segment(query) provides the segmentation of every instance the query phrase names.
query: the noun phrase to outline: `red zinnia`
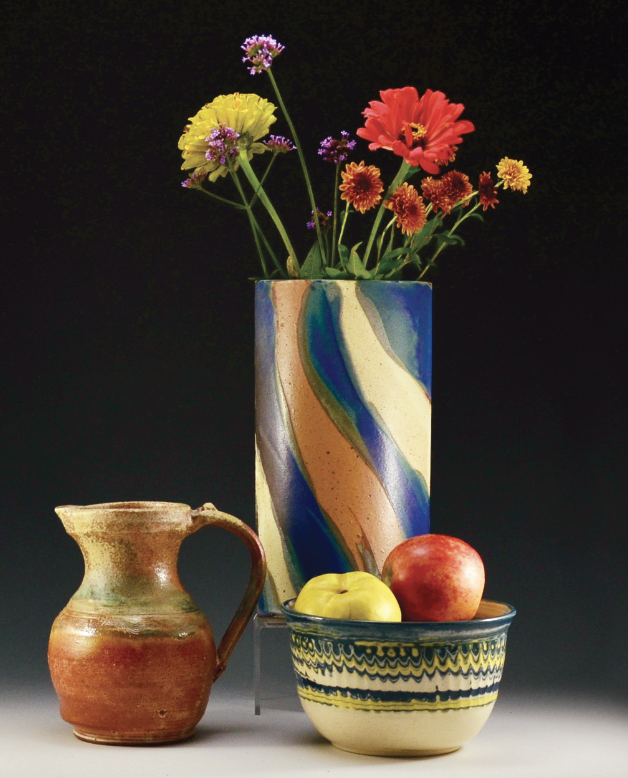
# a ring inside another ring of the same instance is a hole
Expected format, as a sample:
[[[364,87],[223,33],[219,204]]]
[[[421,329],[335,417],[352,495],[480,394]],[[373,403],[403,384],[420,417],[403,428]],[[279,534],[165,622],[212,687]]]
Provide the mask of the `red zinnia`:
[[[426,209],[422,199],[415,187],[405,182],[402,186],[398,187],[390,198],[385,204],[386,207],[393,211],[397,218],[397,222],[401,228],[403,234],[408,235],[416,234],[425,224],[427,218]]]
[[[370,105],[362,114],[367,117],[365,127],[357,130],[359,136],[370,141],[369,150],[385,148],[401,156],[411,165],[420,166],[429,173],[438,174],[438,160],[448,160],[454,152],[454,145],[462,141],[461,135],[474,130],[474,125],[468,121],[456,121],[464,109],[463,104],[450,104],[443,93],[429,90],[419,99],[417,91],[413,86],[400,89],[391,89],[379,92],[383,102],[371,100]]]
[[[384,188],[380,175],[380,170],[374,166],[368,166],[362,161],[359,165],[353,162],[348,164],[345,171],[341,171],[343,182],[339,187],[342,192],[341,198],[353,205],[355,209],[363,213],[381,201],[381,193]]]
[[[449,164],[456,159],[456,153],[458,150],[458,146],[451,147],[451,152],[449,157],[445,159],[435,159],[435,163],[441,167]]]
[[[499,202],[497,198],[497,190],[494,185],[491,174],[484,171],[479,178],[479,183],[478,187],[480,203],[483,205],[483,210],[486,211],[489,205],[494,208],[495,203]]]

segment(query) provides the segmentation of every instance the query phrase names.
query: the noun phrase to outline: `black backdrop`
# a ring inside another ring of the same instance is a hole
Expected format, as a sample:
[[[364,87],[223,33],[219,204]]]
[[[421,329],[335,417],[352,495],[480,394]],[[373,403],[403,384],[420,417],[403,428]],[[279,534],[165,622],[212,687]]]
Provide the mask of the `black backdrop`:
[[[82,557],[52,511],[56,504],[156,498],[198,504],[207,500],[253,524],[253,285],[248,278],[258,272],[253,242],[240,215],[208,204],[200,194],[183,190],[177,141],[187,118],[218,94],[252,91],[274,99],[266,75],[250,76],[240,61],[240,43],[251,34],[272,34],[287,47],[273,68],[307,153],[318,191],[331,193],[330,170],[315,156],[320,139],[362,125],[362,111],[381,89],[409,85],[442,90],[477,127],[463,142],[455,166],[474,177],[506,156],[524,160],[534,176],[528,194],[503,192],[495,212],[466,230],[467,248],[445,251],[434,283],[433,531],[460,536],[479,549],[487,565],[487,594],[519,606],[509,648],[508,682],[515,688],[628,691],[625,661],[627,590],[626,390],[621,370],[626,352],[624,281],[626,70],[620,63],[627,15],[622,2],[551,3],[538,0],[478,2],[273,2],[190,0],[7,1],[2,22],[2,347],[1,588],[0,677],[9,685],[48,684],[45,654],[50,623],[80,582]],[[212,530],[185,542],[181,575],[220,633],[246,579],[246,550]],[[278,160],[270,189],[301,251],[306,246],[309,211],[295,159]],[[389,168],[387,152],[371,154],[361,140],[353,158]],[[281,118],[272,131],[289,135]]]

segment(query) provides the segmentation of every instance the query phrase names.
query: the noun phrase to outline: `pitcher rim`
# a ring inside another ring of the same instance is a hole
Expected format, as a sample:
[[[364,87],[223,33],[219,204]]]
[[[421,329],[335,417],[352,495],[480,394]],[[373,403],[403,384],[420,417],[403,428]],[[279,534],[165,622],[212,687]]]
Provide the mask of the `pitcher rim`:
[[[124,512],[144,512],[152,510],[157,511],[165,508],[184,509],[191,512],[191,505],[181,503],[164,501],[119,501],[117,502],[109,502],[86,505],[61,505],[56,507],[55,510],[89,511],[98,510],[108,510]]]

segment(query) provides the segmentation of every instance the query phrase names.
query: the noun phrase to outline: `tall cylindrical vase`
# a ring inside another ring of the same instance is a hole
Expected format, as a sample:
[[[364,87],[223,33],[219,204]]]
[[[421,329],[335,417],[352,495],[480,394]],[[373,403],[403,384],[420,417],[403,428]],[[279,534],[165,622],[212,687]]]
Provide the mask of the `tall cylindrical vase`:
[[[305,582],[317,574],[357,570],[379,573],[387,554],[407,537],[429,532],[429,494],[431,430],[431,285],[418,282],[292,280],[257,282],[255,302],[256,433],[256,503],[258,531],[268,557],[268,572],[260,613],[281,616],[280,604],[298,593]]]

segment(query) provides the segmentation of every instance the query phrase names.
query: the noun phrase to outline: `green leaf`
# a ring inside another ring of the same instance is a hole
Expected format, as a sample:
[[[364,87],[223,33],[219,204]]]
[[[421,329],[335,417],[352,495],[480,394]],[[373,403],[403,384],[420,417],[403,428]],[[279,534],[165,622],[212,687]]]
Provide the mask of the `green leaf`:
[[[329,278],[339,280],[345,279],[349,279],[350,275],[346,272],[340,270],[336,268],[326,267],[325,266],[324,271]]]
[[[383,277],[392,271],[394,271],[400,267],[403,263],[403,261],[400,257],[396,259],[393,258],[389,259],[383,259],[378,265],[376,269],[377,274],[376,278]],[[407,249],[404,249],[405,253],[408,253]]]
[[[366,270],[357,252],[357,248],[361,245],[361,242],[352,247],[346,267],[347,271],[358,279],[371,279],[371,273]]]
[[[483,216],[481,214],[474,212],[472,214],[471,212],[467,218],[473,218],[478,219],[483,222],[485,220]]]
[[[338,251],[340,259],[340,263],[345,268],[349,260],[350,253],[348,247],[342,244],[338,244]]]
[[[387,260],[393,259],[393,258],[403,254],[409,254],[410,248],[406,246],[389,251],[385,254],[380,261],[380,265]]]
[[[456,244],[464,246],[465,244],[464,240],[458,235],[451,235],[448,230],[444,232],[436,235],[435,237],[439,244],[440,245],[444,243],[450,245],[454,245]]]
[[[322,263],[319,243],[316,241],[310,250],[300,270],[300,278],[306,279],[319,278],[321,277],[321,269]]]
[[[377,272],[375,276],[376,279],[396,279],[401,271],[401,269],[406,263],[399,260],[392,259],[387,261],[383,268],[381,265],[377,268]]]
[[[416,266],[419,270],[423,269],[425,263],[423,262],[422,261],[418,254],[414,252],[413,251],[410,255],[410,260],[412,264]]]
[[[440,224],[442,224],[442,220],[439,217],[435,216],[428,221],[426,223],[420,231],[413,236],[410,245],[413,251],[418,251],[427,244],[432,237],[435,229]]]
[[[412,166],[407,172],[404,178],[404,181],[400,183],[402,184],[407,181],[418,173],[423,171],[421,167],[417,165],[418,166]]]

